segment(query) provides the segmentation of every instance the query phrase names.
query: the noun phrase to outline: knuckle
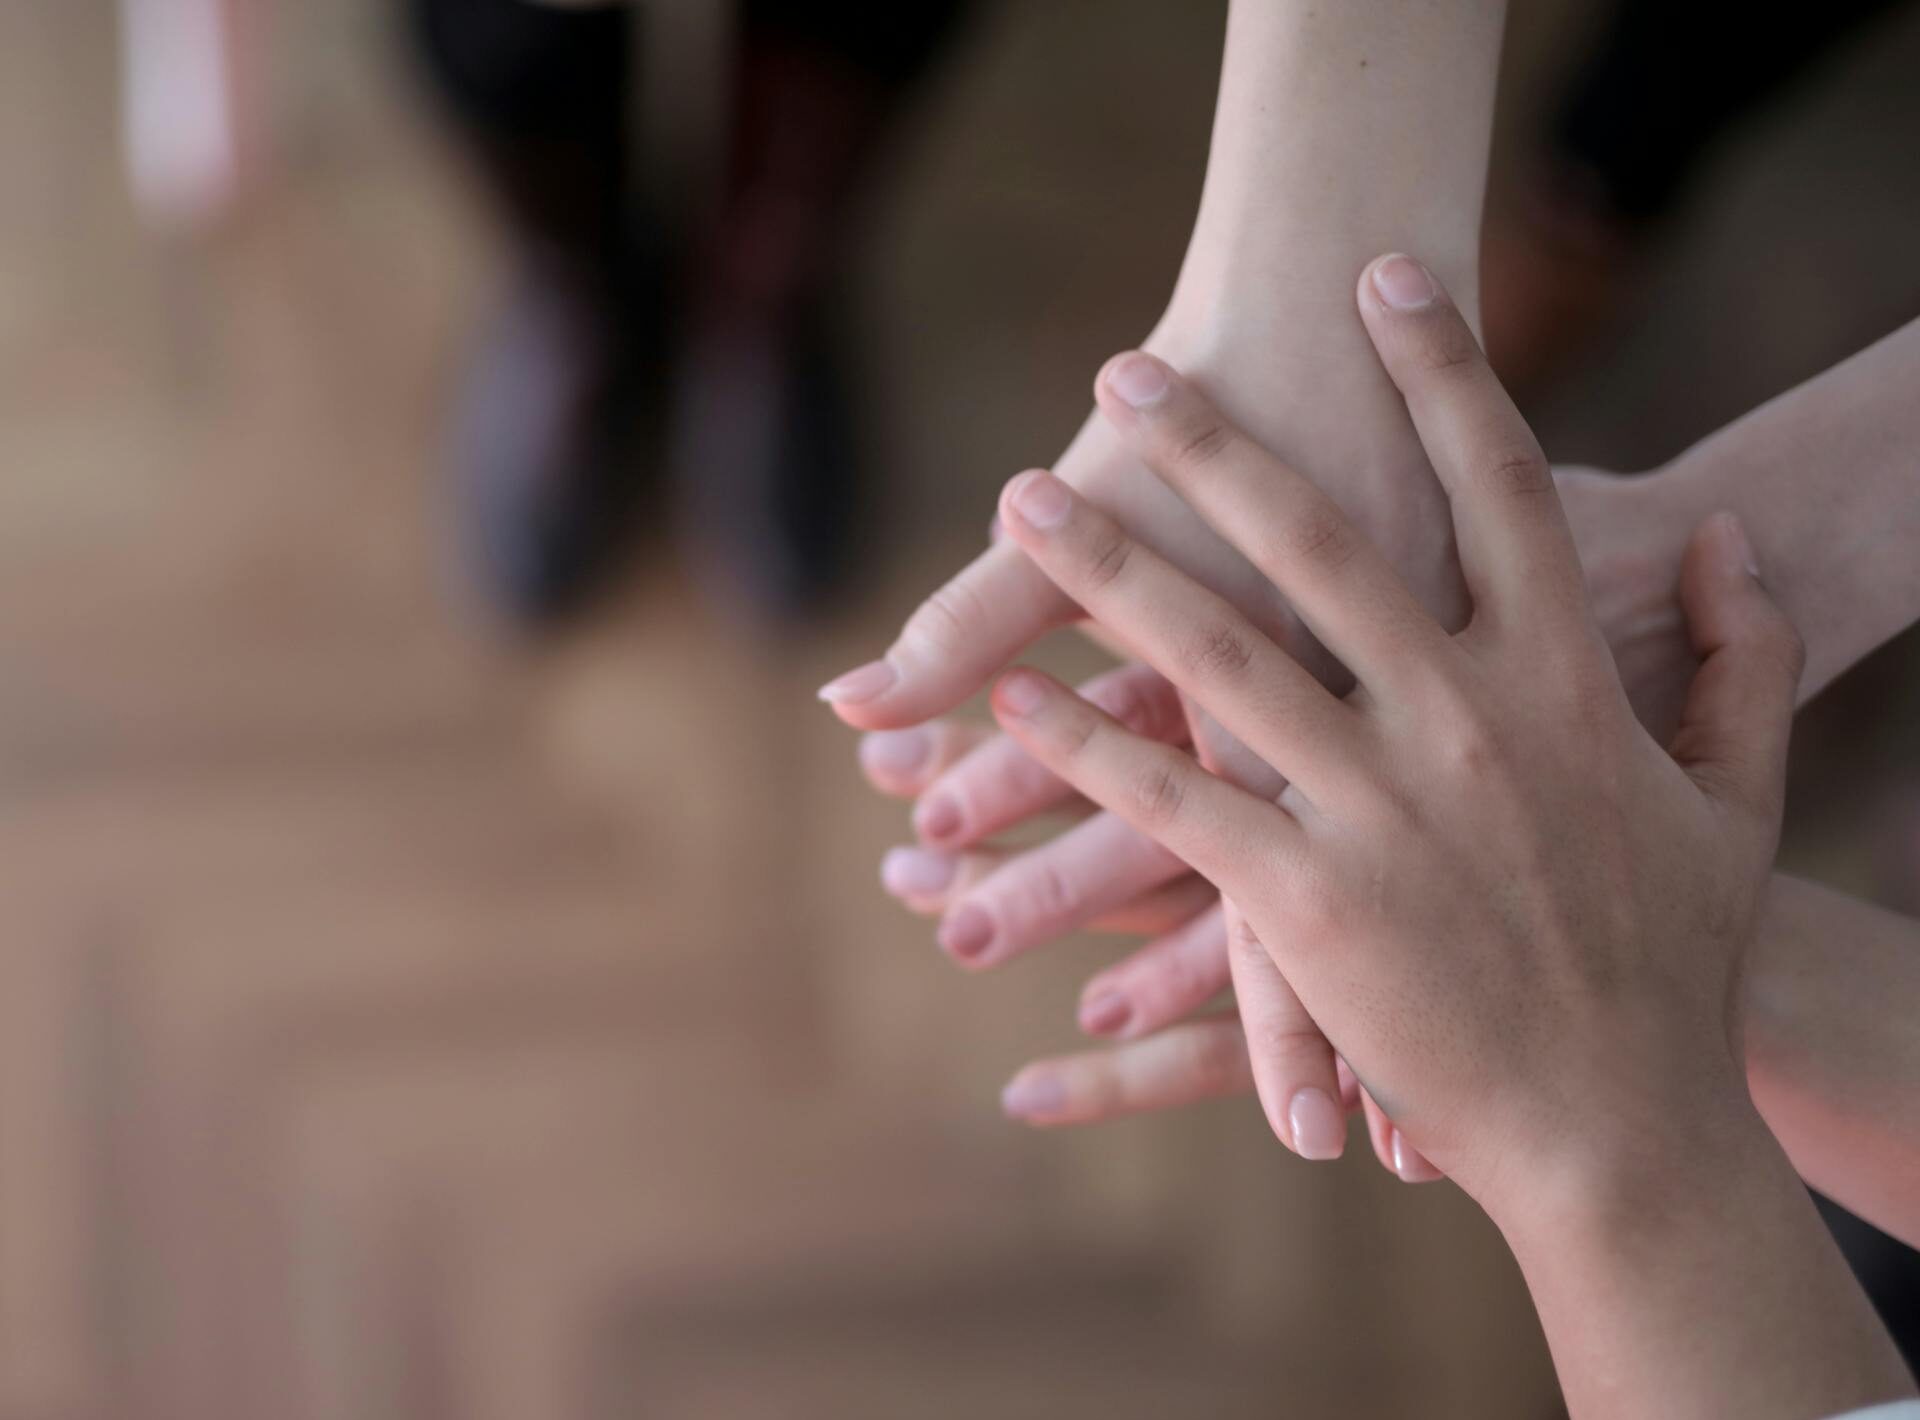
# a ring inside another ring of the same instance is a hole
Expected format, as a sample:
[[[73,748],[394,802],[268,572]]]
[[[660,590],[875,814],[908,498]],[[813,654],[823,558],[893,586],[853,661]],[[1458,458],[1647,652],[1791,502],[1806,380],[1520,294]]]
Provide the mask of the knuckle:
[[[1529,443],[1503,448],[1491,455],[1485,464],[1482,475],[1484,481],[1496,492],[1518,496],[1537,496],[1554,491],[1551,467],[1538,447]]]
[[[1244,1032],[1224,1026],[1195,1026],[1180,1037],[1179,1067],[1182,1074],[1199,1085],[1210,1088],[1226,1088],[1247,1074],[1249,1068],[1247,1047]]]
[[[1453,377],[1470,373],[1482,360],[1482,352],[1465,323],[1456,318],[1430,323],[1418,353],[1419,364],[1424,371],[1439,377]]]
[[[1232,441],[1232,430],[1210,410],[1194,414],[1177,432],[1174,459],[1177,466],[1184,469],[1201,469],[1213,464],[1228,448]]]
[[[1337,568],[1349,562],[1357,550],[1353,530],[1342,515],[1330,505],[1313,507],[1292,522],[1281,534],[1281,553],[1295,561],[1315,563],[1328,568]]]
[[[1080,911],[1085,899],[1079,884],[1056,861],[1041,859],[1029,865],[1020,895],[1028,916],[1033,920],[1057,923],[1071,920]]]
[[[1098,732],[1099,723],[1096,717],[1084,709],[1077,710],[1062,716],[1055,732],[1058,750],[1065,759],[1073,759],[1082,755]]]
[[[1499,765],[1501,754],[1498,740],[1478,714],[1455,716],[1443,729],[1439,737],[1437,757],[1443,773],[1456,780],[1481,781],[1491,777]]]
[[[933,593],[910,617],[903,630],[903,640],[942,656],[954,654],[976,639],[979,627],[985,618],[985,608],[977,594],[961,582],[950,582]]]
[[[1164,826],[1179,816],[1185,796],[1185,784],[1172,757],[1156,756],[1135,770],[1130,787],[1130,800],[1140,820],[1156,826]]]
[[[1184,657],[1188,670],[1198,678],[1211,681],[1238,677],[1250,667],[1254,659],[1254,651],[1247,637],[1235,625],[1218,623],[1205,630],[1186,645]]]
[[[1085,558],[1085,579],[1090,588],[1097,590],[1110,586],[1120,577],[1131,558],[1133,543],[1117,526],[1109,524],[1097,533],[1086,549]]]

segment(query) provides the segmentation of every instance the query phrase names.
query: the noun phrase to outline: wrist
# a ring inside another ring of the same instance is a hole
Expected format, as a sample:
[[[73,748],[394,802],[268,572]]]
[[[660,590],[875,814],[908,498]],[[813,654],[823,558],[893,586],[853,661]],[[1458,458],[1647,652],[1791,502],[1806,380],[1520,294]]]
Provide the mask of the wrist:
[[[1540,1315],[1570,1409],[1577,1413],[1739,1414],[1796,1420],[1913,1394],[1911,1379],[1812,1206],[1808,1194],[1751,1104],[1741,1095],[1739,1108],[1724,1108],[1691,1133],[1669,1131],[1586,1162],[1582,1170],[1537,1169],[1528,1203],[1494,1215],[1516,1257]]]
[[[1600,1253],[1625,1256],[1661,1246],[1670,1230],[1693,1226],[1698,1213],[1720,1206],[1732,1181],[1797,1182],[1742,1085],[1728,1078],[1709,1089],[1688,1091],[1703,1098],[1691,1105],[1674,1101],[1656,1118],[1637,1118],[1623,1112],[1590,1106],[1587,1113],[1608,1115],[1606,1127],[1582,1131],[1556,1147],[1537,1149],[1477,1198],[1526,1267],[1529,1257]]]

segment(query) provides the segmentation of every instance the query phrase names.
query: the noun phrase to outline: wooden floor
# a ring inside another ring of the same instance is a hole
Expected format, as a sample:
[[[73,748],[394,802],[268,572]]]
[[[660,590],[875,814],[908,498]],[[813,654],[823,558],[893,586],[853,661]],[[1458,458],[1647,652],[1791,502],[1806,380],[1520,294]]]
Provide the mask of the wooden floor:
[[[993,1109],[998,1083],[1028,1055],[1070,1042],[1073,993],[1094,949],[1070,949],[985,982],[959,978],[872,881],[904,818],[858,785],[849,738],[810,701],[811,686],[876,645],[935,567],[967,555],[999,478],[1061,443],[1099,354],[1138,333],[1185,224],[1217,32],[1144,2],[1076,75],[1085,95],[1156,73],[1172,93],[1164,125],[1076,106],[1041,82],[1089,7],[1012,7],[983,25],[935,99],[874,236],[872,393],[898,473],[884,500],[899,535],[861,612],[800,637],[762,637],[716,617],[664,555],[594,627],[553,647],[510,646],[464,609],[447,569],[434,454],[444,393],[498,263],[485,223],[411,94],[377,4],[278,8],[283,168],[227,232],[187,245],[142,233],[116,167],[111,10],[96,0],[21,0],[0,9],[0,1055],[0,1416],[5,1420],[518,1420],[1322,1415],[1545,1416],[1554,1390],[1519,1284],[1492,1231],[1451,1188],[1405,1191],[1368,1162],[1293,1167],[1244,1105],[1062,1138],[1016,1132]],[[1130,225],[1140,181],[1168,196]]]

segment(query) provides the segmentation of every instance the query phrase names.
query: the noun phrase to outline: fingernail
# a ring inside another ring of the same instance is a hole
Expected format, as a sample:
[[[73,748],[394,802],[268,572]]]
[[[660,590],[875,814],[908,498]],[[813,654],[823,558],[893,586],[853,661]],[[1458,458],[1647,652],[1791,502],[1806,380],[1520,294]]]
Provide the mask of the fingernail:
[[[1391,309],[1409,311],[1421,309],[1431,304],[1436,297],[1436,287],[1430,275],[1422,265],[1406,256],[1395,254],[1378,261],[1372,270],[1372,280],[1380,299]]]
[[[1288,1113],[1296,1153],[1307,1160],[1329,1160],[1341,1157],[1346,1139],[1346,1121],[1335,1101],[1325,1092],[1315,1087],[1305,1087],[1293,1094]]]
[[[1071,506],[1071,498],[1064,484],[1045,471],[1034,470],[1020,476],[1012,492],[1011,503],[1024,521],[1036,529],[1050,529],[1065,521]]]
[[[924,800],[918,805],[913,815],[913,822],[916,832],[924,839],[930,841],[945,839],[957,833],[962,826],[962,814],[956,801],[949,795],[941,793]]]
[[[965,904],[948,916],[939,929],[938,938],[942,947],[952,955],[964,961],[972,961],[985,952],[992,940],[994,929],[992,920],[983,909],[973,904]]]
[[[1130,1024],[1134,1013],[1131,1003],[1123,994],[1112,991],[1100,991],[1083,1002],[1078,1013],[1078,1022],[1082,1031],[1092,1035],[1108,1035],[1120,1033]]]
[[[818,692],[818,698],[830,704],[860,705],[877,698],[896,683],[899,674],[887,660],[876,660],[846,673],[825,685]]]
[[[1391,1130],[1390,1151],[1396,1175],[1404,1182],[1414,1184],[1436,1181],[1443,1176],[1406,1141],[1400,1130],[1396,1127]]]
[[[1170,386],[1167,370],[1160,362],[1147,355],[1136,353],[1119,357],[1107,372],[1107,385],[1124,403],[1135,408],[1143,408],[1156,403],[1165,396]]]
[[[863,763],[870,772],[886,776],[907,776],[918,770],[927,760],[932,748],[932,736],[923,728],[871,732],[862,739],[858,752]]]
[[[1759,580],[1761,576],[1757,555],[1740,519],[1734,513],[1728,512],[1721,515],[1722,533],[1728,553],[1741,564],[1752,578]]]
[[[1022,670],[1016,670],[1003,677],[995,688],[994,699],[1001,708],[1014,716],[1024,717],[1032,714],[1039,709],[1045,698],[1044,686],[1036,675]]]
[[[887,891],[897,897],[927,896],[941,892],[952,883],[957,862],[953,857],[911,847],[895,847],[886,853],[882,859],[881,880]]]
[[[1045,1073],[1017,1075],[1002,1091],[1001,1103],[1004,1114],[1017,1119],[1028,1119],[1058,1114],[1066,1105],[1066,1092],[1063,1083],[1055,1077]]]

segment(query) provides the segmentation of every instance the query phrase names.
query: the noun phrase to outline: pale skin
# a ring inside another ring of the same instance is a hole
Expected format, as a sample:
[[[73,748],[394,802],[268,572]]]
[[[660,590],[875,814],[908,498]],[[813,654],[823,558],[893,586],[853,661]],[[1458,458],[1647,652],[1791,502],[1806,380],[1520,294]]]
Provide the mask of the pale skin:
[[[1572,1413],[1807,1417],[1913,1395],[1912,1382],[1747,1094],[1742,1049],[1745,967],[1777,839],[1785,753],[1803,657],[1798,635],[1761,583],[1754,548],[1732,515],[1709,517],[1690,539],[1679,584],[1687,634],[1699,661],[1668,746],[1652,739],[1634,714],[1593,611],[1548,466],[1440,285],[1414,261],[1392,256],[1362,276],[1360,313],[1444,483],[1472,610],[1464,629],[1450,633],[1316,486],[1236,430],[1194,384],[1143,354],[1117,358],[1103,375],[1100,406],[1130,446],[1282,590],[1358,682],[1344,699],[1330,694],[1249,619],[1043,470],[1020,475],[1001,499],[1008,533],[1066,594],[1288,778],[1276,798],[1214,776],[1178,748],[1140,736],[1035,670],[1013,670],[994,687],[995,717],[1034,759],[1216,882],[1247,941],[1269,953],[1400,1131],[1484,1207],[1509,1241],[1534,1296]]]
[[[1655,473],[1630,479],[1563,472],[1560,483],[1598,615],[1636,709],[1656,736],[1669,731],[1694,664],[1674,596],[1685,530],[1716,505],[1736,509],[1769,563],[1769,583],[1804,632],[1809,655],[1801,702],[1893,633],[1920,618],[1920,499],[1913,492],[1920,417],[1909,391],[1920,386],[1920,322],[1915,322],[1715,434]],[[1920,1045],[1898,1023],[1920,1012],[1920,924],[1781,878],[1760,931],[1753,989],[1781,980],[1751,1042],[1755,1088],[1765,1113],[1810,1181],[1896,1235],[1920,1242],[1920,1124],[1903,1102],[1920,1097]],[[1227,984],[1227,938],[1218,918],[1135,917],[1136,930],[1168,933],[1178,952],[1151,947],[1093,978],[1083,997],[1082,1026],[1127,1043],[1171,1026],[1175,1039],[1041,1062],[1021,1076],[1014,1098],[1044,1096],[1045,1109],[1020,1112],[1037,1123],[1082,1122],[1246,1091],[1251,1075],[1232,1015],[1179,1025]],[[870,736],[861,749],[868,776],[882,791],[964,805],[964,827],[946,840],[964,846],[1067,799],[1070,791],[986,728],[941,721],[926,730]],[[1000,892],[1044,880],[1061,903],[1131,898],[1115,867],[1146,855],[1086,857],[1074,851],[1081,838],[1017,855],[970,890],[994,903]],[[1850,997],[1850,1030],[1822,1029],[1813,1041],[1845,1041],[1854,1068],[1823,1070],[1817,1052],[1778,1053],[1764,1089],[1759,1054],[1773,1035],[1795,1036],[1802,1003],[1817,1002],[1829,1021]],[[1109,673],[1135,720],[1164,724],[1178,697],[1146,667]],[[1168,908],[1181,866],[1167,855],[1136,881],[1150,907]],[[1863,941],[1905,941],[1907,951],[1881,950],[1867,972],[1851,959]],[[1394,1168],[1390,1139],[1371,1120],[1380,1160]]]
[[[1444,500],[1416,436],[1344,298],[1356,270],[1378,250],[1416,243],[1472,314],[1476,301],[1479,231],[1505,0],[1408,5],[1396,0],[1234,0],[1230,7],[1213,142],[1192,239],[1168,308],[1145,345],[1203,380],[1225,409],[1271,448],[1320,471],[1325,488],[1393,558],[1425,604],[1449,625],[1466,607],[1444,518]],[[834,680],[821,693],[848,724],[872,730],[923,723],[967,699],[1036,638],[1081,613],[1013,544],[993,547],[916,609],[885,656]],[[1345,672],[1318,647],[1273,585],[1153,476],[1102,420],[1090,419],[1054,470],[1170,558],[1241,607],[1302,662],[1338,684]],[[930,859],[895,858],[893,882],[922,903],[951,896],[938,934],[945,950],[967,965],[993,964],[1056,934],[1077,915],[1099,917],[1182,876],[1179,864],[1092,825],[1062,849],[1084,859],[1124,858],[1129,892],[1062,895],[1045,857],[998,878],[991,899],[952,893]],[[1262,954],[1235,953],[1229,965],[1244,1027],[1289,1047],[1266,1055],[1259,1096],[1279,1136],[1309,1158],[1337,1155],[1344,1135],[1334,1054],[1286,982]],[[1199,717],[1199,749],[1232,778],[1277,792],[1274,770]],[[948,882],[977,883],[992,863],[978,860],[950,869]]]

